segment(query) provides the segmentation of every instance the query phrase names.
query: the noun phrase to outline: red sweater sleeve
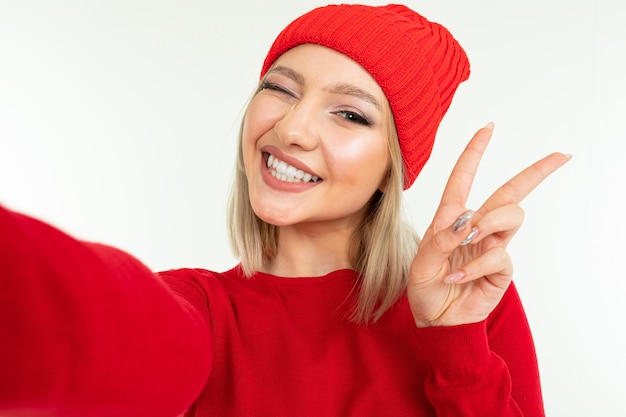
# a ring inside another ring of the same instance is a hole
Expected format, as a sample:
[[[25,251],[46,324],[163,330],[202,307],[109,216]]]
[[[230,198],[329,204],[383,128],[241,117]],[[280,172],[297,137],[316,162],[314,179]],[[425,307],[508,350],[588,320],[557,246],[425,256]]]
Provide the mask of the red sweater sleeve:
[[[486,321],[478,323],[458,326],[422,328],[416,330],[418,339],[431,368],[425,386],[426,394],[440,417],[519,417],[544,417],[544,413],[537,362],[533,341],[524,311],[513,283],[499,305]]]
[[[178,415],[191,405],[202,389],[209,373],[211,355],[208,325],[189,304],[171,293],[161,279],[128,254],[106,246],[81,242],[43,223],[0,207],[0,415],[93,416],[123,416],[170,417]]]

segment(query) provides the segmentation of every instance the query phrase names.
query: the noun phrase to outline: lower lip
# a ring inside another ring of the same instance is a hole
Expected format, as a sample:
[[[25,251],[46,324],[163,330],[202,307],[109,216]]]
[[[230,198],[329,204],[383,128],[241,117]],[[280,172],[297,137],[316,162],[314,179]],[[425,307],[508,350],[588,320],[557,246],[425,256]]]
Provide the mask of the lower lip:
[[[266,166],[267,162],[263,157],[261,167],[261,175],[264,182],[270,187],[274,189],[279,191],[292,192],[301,192],[309,190],[323,182],[324,181],[312,182],[288,182],[280,180],[274,177]]]

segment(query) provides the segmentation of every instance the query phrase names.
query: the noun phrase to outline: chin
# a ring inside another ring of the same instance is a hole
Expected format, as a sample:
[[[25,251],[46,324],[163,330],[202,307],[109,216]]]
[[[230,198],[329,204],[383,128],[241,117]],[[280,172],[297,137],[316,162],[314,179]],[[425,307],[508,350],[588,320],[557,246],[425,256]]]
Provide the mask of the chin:
[[[272,225],[279,227],[282,226],[286,226],[292,224],[293,222],[290,218],[288,213],[277,210],[273,207],[269,207],[262,209],[253,206],[253,210],[257,217],[266,223]]]
[[[270,225],[276,226],[278,227],[283,226],[285,225],[284,218],[283,220],[277,219],[273,216],[266,216],[255,212],[256,216],[264,222]]]

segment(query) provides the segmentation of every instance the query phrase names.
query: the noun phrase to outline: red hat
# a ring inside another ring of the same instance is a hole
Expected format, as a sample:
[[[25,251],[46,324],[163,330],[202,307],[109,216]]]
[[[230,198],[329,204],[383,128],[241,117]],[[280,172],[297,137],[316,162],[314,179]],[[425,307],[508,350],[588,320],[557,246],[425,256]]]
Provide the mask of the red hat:
[[[280,33],[268,52],[261,73],[262,78],[281,54],[298,45],[308,43],[323,45],[346,55],[364,67],[377,81],[389,101],[394,118],[404,162],[404,190],[410,187],[430,156],[438,126],[448,108],[458,85],[469,77],[469,62],[464,51],[446,28],[430,21],[403,5],[372,6],[343,4],[321,7],[308,12],[291,23]]]

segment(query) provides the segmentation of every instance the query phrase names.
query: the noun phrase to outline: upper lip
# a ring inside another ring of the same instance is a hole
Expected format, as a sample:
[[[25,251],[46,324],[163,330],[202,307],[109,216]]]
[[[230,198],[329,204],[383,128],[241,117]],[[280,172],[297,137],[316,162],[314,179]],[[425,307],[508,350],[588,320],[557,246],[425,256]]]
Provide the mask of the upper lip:
[[[310,174],[321,178],[319,175],[303,162],[293,157],[284,154],[281,150],[276,147],[272,145],[267,145],[262,148],[260,152],[268,153],[290,165],[294,166],[295,168],[303,171]]]

